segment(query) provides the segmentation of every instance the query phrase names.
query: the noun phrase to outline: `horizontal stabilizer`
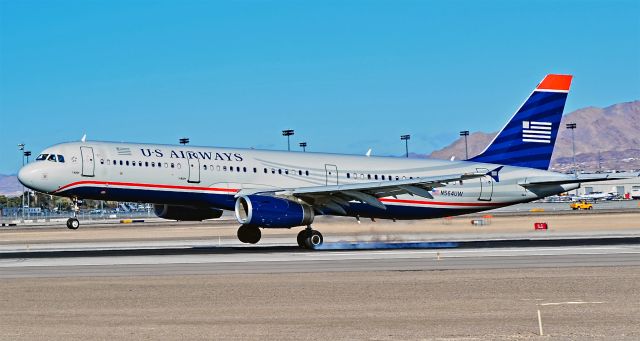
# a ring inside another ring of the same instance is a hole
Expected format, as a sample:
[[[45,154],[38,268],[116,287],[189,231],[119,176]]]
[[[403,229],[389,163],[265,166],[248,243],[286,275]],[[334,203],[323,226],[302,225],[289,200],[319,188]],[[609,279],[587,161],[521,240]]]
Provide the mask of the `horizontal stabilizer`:
[[[607,181],[629,179],[639,177],[640,174],[593,174],[574,176],[560,177],[556,178],[552,177],[541,177],[527,178],[525,182],[519,183],[523,187],[547,185],[557,185],[570,184],[583,183]]]

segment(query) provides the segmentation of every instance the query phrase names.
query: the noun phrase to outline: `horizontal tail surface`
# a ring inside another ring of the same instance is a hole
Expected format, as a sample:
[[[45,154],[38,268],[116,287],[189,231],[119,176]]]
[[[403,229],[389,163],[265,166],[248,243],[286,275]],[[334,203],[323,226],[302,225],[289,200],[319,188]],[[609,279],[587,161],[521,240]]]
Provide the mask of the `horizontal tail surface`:
[[[546,76],[506,125],[483,152],[479,155],[470,159],[470,161],[544,169],[548,169],[556,138],[560,127],[560,123],[572,79],[572,75],[561,75],[551,74]]]

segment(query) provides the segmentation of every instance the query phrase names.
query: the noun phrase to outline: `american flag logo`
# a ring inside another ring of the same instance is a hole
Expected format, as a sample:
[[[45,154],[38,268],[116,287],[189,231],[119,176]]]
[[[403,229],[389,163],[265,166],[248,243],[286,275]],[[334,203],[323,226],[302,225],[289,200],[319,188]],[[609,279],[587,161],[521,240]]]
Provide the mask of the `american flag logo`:
[[[117,154],[120,155],[124,156],[128,155],[128,156],[132,155],[131,152],[130,148],[126,147],[117,147]]]
[[[552,123],[548,122],[523,121],[522,140],[523,142],[546,143],[551,143],[551,137]]]

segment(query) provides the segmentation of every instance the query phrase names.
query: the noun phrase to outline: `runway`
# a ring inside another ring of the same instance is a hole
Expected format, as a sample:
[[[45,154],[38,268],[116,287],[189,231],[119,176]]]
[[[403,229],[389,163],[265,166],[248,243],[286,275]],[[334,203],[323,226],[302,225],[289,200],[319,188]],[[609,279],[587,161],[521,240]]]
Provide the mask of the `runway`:
[[[516,218],[499,218],[491,226],[471,227],[466,219],[444,225],[433,221],[425,233],[425,224],[345,225],[343,220],[324,224],[326,248],[315,251],[302,250],[293,244],[296,231],[266,231],[259,245],[244,246],[234,238],[236,225],[185,224],[93,227],[72,231],[60,228],[4,230],[0,235],[0,292],[9,293],[0,297],[0,340],[181,339],[272,339],[283,340],[320,339],[350,340],[357,339],[497,339],[528,339],[538,335],[537,310],[541,310],[546,334],[563,339],[597,339],[636,340],[640,337],[638,299],[640,276],[640,237],[630,218],[619,219],[615,229],[596,229],[607,218],[601,217],[589,226],[553,221],[550,231],[531,231]]]
[[[80,251],[25,252],[0,254],[0,276],[4,278],[39,277],[118,276],[213,274],[292,273],[350,271],[417,271],[483,269],[512,269],[553,267],[640,266],[640,245],[636,244],[621,245],[511,248],[425,249],[303,251],[291,246],[196,248],[104,250]]]

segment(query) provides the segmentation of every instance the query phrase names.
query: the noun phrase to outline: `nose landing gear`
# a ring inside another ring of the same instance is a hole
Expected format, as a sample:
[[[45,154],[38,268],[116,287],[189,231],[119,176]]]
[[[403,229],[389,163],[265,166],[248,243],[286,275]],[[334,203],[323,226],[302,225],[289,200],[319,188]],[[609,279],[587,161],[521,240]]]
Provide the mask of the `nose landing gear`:
[[[78,229],[80,225],[79,221],[78,219],[74,217],[75,218],[69,218],[66,223],[67,227],[68,228],[74,230]]]
[[[321,233],[317,230],[313,230],[309,224],[305,229],[299,232],[297,236],[297,242],[299,247],[312,250],[312,249],[316,249],[320,247],[323,243],[323,237]]]
[[[78,204],[79,201],[78,198],[73,198],[73,217],[68,219],[66,223],[68,229],[70,229],[75,230],[79,228],[80,224],[78,219],[77,218],[77,213],[79,209]]]

